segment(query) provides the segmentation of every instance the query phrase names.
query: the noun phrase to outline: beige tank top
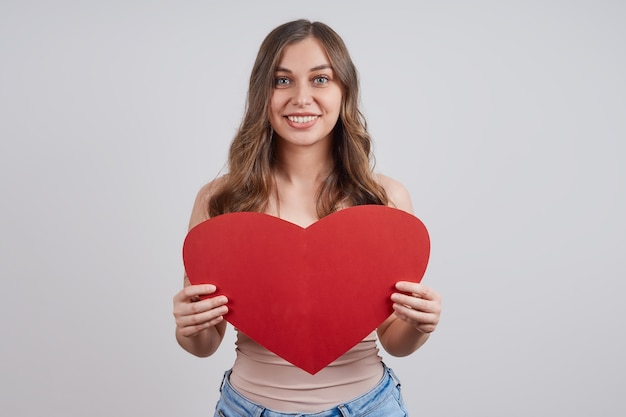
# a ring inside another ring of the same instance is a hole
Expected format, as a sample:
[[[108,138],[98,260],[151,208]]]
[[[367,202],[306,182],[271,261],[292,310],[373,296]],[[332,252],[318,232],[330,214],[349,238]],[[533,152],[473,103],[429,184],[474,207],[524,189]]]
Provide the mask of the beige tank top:
[[[313,413],[323,411],[362,395],[373,388],[384,376],[376,340],[376,332],[373,332],[353,348],[316,374],[312,375],[296,367],[255,342],[238,330],[237,335],[236,358],[230,378],[231,385],[241,394],[250,400],[274,411]]]

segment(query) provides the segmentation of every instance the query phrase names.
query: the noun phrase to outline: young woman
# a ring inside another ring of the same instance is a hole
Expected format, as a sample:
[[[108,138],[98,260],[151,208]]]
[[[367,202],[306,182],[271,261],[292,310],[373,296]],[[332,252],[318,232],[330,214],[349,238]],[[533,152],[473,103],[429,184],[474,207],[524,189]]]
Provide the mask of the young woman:
[[[359,89],[356,69],[342,40],[332,29],[322,23],[299,20],[281,25],[268,34],[261,46],[251,74],[245,116],[230,148],[228,174],[206,185],[199,192],[191,214],[190,228],[211,217],[230,212],[253,211],[266,213],[305,227],[342,208],[365,204],[388,205],[413,213],[410,196],[401,183],[372,171],[371,140],[358,105]],[[438,324],[441,306],[440,297],[436,291],[418,283],[398,282],[392,298],[394,313],[366,338],[338,359],[314,375],[301,370],[262,347],[241,332],[237,333],[237,356],[232,369],[226,372],[215,416],[349,416],[407,416],[396,376],[382,362],[377,345],[377,340],[390,355],[405,356],[417,350],[428,338]],[[211,296],[217,289],[212,285],[191,285],[185,276],[184,288],[173,298],[177,340],[184,349],[197,356],[209,356],[218,349],[226,330],[225,316],[228,312],[228,300],[223,296]]]

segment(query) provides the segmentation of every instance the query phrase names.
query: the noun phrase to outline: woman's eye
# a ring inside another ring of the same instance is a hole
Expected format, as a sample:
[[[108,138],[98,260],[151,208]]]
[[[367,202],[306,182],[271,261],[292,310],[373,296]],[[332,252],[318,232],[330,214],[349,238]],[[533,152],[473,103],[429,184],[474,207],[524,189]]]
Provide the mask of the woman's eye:
[[[313,79],[313,80],[315,84],[325,84],[329,82],[329,78],[326,76],[318,76]]]
[[[276,78],[275,79],[275,85],[278,86],[284,86],[289,85],[290,81],[288,78],[284,77],[278,77]]]

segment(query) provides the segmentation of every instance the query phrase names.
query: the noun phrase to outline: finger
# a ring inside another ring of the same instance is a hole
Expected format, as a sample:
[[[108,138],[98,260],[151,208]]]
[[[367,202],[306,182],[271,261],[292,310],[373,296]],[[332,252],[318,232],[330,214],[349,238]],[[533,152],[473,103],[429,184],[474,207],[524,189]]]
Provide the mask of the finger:
[[[391,297],[392,301],[396,303],[401,304],[415,310],[433,313],[437,311],[436,303],[420,298],[414,296],[401,293],[394,293]]]
[[[223,306],[229,302],[226,296],[221,295],[214,297],[210,298],[200,301],[187,304],[189,310],[189,314],[199,314],[210,311],[219,307]]]
[[[228,307],[224,305],[219,307],[206,311],[196,314],[178,316],[176,319],[176,325],[182,328],[189,327],[203,326],[208,323],[210,324],[213,321],[223,316],[228,313]]]
[[[178,317],[178,321],[182,327],[195,326],[201,325],[215,319],[228,313],[228,307],[224,305],[213,309],[200,312],[201,313],[192,314]]]
[[[396,289],[399,291],[408,292],[412,292],[417,291],[418,288],[420,284],[415,282],[403,281],[398,281],[395,285]]]
[[[212,284],[201,284],[197,285],[192,285],[184,287],[182,291],[185,297],[189,298],[197,296],[208,295],[215,293],[217,291],[217,287]]]
[[[399,304],[394,304],[393,308],[396,315],[400,315],[416,323],[429,324],[434,324],[438,323],[438,315],[434,313],[425,312],[416,310],[410,308],[405,305]]]
[[[215,285],[211,284],[203,284],[199,285],[186,286],[182,289],[175,295],[173,300],[175,304],[177,302],[197,301],[201,295],[209,295],[214,293],[217,289]]]
[[[222,306],[228,303],[228,300],[226,296],[221,295],[218,296],[195,302],[191,299],[186,298],[174,300],[174,309],[173,314],[177,319],[182,317],[195,315],[205,313]]]
[[[204,323],[192,326],[185,327],[180,329],[180,334],[187,337],[194,336],[206,329],[215,326],[224,320],[224,316],[219,316],[212,320]]]
[[[413,327],[425,333],[431,333],[436,329],[438,322],[438,315],[429,313],[426,313],[410,309],[403,305],[395,304],[393,306],[396,316],[406,322]]]
[[[400,281],[396,283],[396,289],[403,292],[412,294],[417,297],[430,300],[436,300],[440,299],[439,294],[431,288],[419,283],[410,282],[406,281]]]

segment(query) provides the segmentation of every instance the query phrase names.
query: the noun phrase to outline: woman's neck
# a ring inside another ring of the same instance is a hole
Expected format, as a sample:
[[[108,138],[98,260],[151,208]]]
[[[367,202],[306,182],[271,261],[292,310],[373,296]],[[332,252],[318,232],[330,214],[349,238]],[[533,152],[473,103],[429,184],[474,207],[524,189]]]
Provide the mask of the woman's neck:
[[[329,146],[313,146],[309,147],[283,146],[276,149],[276,154],[277,162],[275,168],[275,174],[281,181],[296,186],[300,185],[305,187],[321,183],[329,175],[333,168],[333,163],[332,151]]]
[[[283,146],[276,149],[276,156],[277,160],[274,171],[274,195],[270,200],[268,209],[269,213],[303,227],[307,227],[318,219],[317,210],[317,203],[318,195],[321,185],[331,172],[334,166],[333,162],[332,151],[329,147],[313,146],[308,147],[294,146]]]

